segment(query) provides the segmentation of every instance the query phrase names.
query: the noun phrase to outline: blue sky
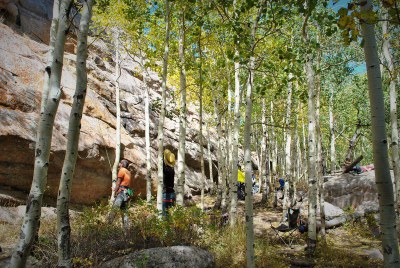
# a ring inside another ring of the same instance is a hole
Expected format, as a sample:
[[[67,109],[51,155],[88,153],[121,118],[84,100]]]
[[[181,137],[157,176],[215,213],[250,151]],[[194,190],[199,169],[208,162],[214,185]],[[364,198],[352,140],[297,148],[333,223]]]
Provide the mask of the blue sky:
[[[347,7],[347,4],[352,1],[350,0],[340,0],[336,3],[335,4],[333,0],[330,0],[328,7],[332,8],[334,11],[338,11],[339,9],[343,7]],[[354,68],[354,73],[356,74],[365,73],[366,71],[365,61],[360,64],[356,64],[355,62],[351,62],[350,64],[349,62],[349,66]]]

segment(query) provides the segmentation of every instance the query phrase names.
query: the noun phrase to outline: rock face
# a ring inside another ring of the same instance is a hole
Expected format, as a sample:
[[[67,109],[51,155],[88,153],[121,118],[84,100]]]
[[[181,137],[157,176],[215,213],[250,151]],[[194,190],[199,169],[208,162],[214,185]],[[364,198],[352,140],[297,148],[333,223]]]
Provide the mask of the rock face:
[[[7,186],[24,191],[29,191],[33,174],[35,139],[41,99],[43,76],[48,48],[45,44],[33,40],[20,32],[26,28],[13,28],[0,24],[0,177],[0,186]],[[81,134],[79,144],[79,152],[71,194],[71,203],[91,204],[109,196],[111,187],[111,168],[114,162],[115,134],[115,90],[114,65],[111,52],[106,52],[107,45],[101,41],[94,41],[88,59],[88,90],[81,125]],[[137,64],[131,59],[125,58],[122,63],[120,82],[122,119],[122,157],[132,162],[132,172],[139,178],[134,181],[135,193],[145,196],[145,131],[143,91],[144,85]],[[63,95],[55,121],[48,174],[48,183],[45,196],[57,197],[60,175],[65,153],[68,123],[76,81],[75,65],[76,55],[65,53],[62,80]],[[193,106],[189,106],[188,117],[187,151],[185,158],[187,165],[185,170],[187,187],[186,192],[199,189],[201,176],[198,137],[198,117]],[[150,116],[152,167],[152,181],[156,182],[157,154],[157,132],[159,109],[157,105],[161,98],[161,82],[156,73],[150,71],[150,80],[147,84],[150,88],[151,108]],[[177,154],[178,142],[178,109],[173,99],[174,89],[168,89],[167,112],[169,116],[164,125],[165,135],[164,145]],[[51,0],[32,1],[30,0],[1,3],[0,8],[11,5],[22,6],[42,18],[49,19],[49,13],[40,9],[41,5],[50,5]],[[39,24],[45,33],[49,31],[47,24]],[[205,154],[206,173],[208,177],[208,158]],[[211,158],[215,161],[215,149],[213,144]],[[104,55],[108,56],[108,61],[104,60]],[[217,169],[212,173],[217,177]],[[213,136],[210,141],[215,144]]]
[[[210,253],[204,250],[195,247],[183,246],[172,246],[174,247],[158,248],[154,248],[143,250],[121,257],[117,258],[106,263],[101,266],[103,268],[112,268],[116,267],[133,268],[139,267],[156,268],[184,268],[188,267],[199,268],[211,268],[215,266],[214,259]]]
[[[360,215],[366,212],[375,212],[379,209],[378,204],[378,198],[377,189],[375,183],[375,172],[372,170],[357,175],[349,174],[343,174],[336,177],[330,177],[329,180],[324,183],[325,197],[326,201],[340,208],[354,208]],[[392,175],[392,181],[393,179],[393,173]]]

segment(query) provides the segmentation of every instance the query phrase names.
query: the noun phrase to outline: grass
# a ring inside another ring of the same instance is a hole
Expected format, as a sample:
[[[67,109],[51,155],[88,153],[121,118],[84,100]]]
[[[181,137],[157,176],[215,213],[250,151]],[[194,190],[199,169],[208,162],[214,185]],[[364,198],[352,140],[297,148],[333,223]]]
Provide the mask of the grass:
[[[178,245],[193,245],[204,249],[212,253],[215,258],[216,267],[246,267],[246,231],[242,216],[236,227],[222,226],[219,220],[220,213],[206,214],[196,207],[175,207],[170,210],[170,216],[166,219],[160,219],[154,206],[143,203],[136,203],[130,210],[131,227],[127,230],[123,229],[120,219],[117,214],[112,225],[106,224],[106,219],[109,209],[105,206],[98,206],[86,209],[80,214],[72,219],[71,248],[73,259],[73,267],[97,267],[103,262],[129,253],[140,249]],[[373,238],[368,238],[364,223],[359,226],[355,223],[340,229],[340,235],[334,232],[327,235],[327,245],[319,244],[318,249],[314,258],[315,267],[381,267],[383,262],[369,259],[361,254],[361,250],[352,250],[361,248],[361,244],[349,244],[347,240],[359,241]],[[268,231],[255,238],[255,261],[256,267],[290,267],[292,260],[308,260],[303,249],[291,250],[285,247]],[[38,240],[33,251],[34,256],[41,261],[43,267],[57,267],[57,235],[55,221],[42,222]],[[8,239],[11,244],[18,235],[19,228],[11,227],[1,223],[0,228],[0,241]],[[305,245],[306,234],[297,239],[297,244]]]

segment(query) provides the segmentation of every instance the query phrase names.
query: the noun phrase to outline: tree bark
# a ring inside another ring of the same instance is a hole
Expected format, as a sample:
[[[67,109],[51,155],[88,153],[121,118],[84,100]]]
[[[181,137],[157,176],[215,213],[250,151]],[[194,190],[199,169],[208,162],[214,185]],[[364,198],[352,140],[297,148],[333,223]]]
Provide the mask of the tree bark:
[[[211,152],[211,145],[210,134],[209,125],[207,122],[207,154],[209,166],[210,187],[210,193],[213,194],[214,194],[215,188],[213,176],[213,164]]]
[[[185,15],[183,10],[181,16],[181,21],[179,37],[179,45],[180,79],[180,104],[179,127],[179,137],[178,160],[178,174],[177,187],[176,204],[183,206],[184,193],[185,189],[185,152],[186,130],[186,83],[185,48]]]
[[[320,107],[321,85],[321,76],[318,71],[316,78],[316,112],[315,116],[317,141],[317,179],[318,183],[317,188],[318,198],[318,205],[320,209],[320,217],[321,227],[319,232],[321,237],[321,242],[325,244],[326,242],[325,217],[324,203],[323,186],[323,174],[324,170],[323,165],[323,159],[322,136],[320,122]],[[322,54],[320,48],[317,48],[317,69],[320,70],[320,66]],[[317,42],[319,42],[319,32],[317,38]]]
[[[206,179],[205,173],[204,158],[203,137],[203,101],[202,68],[202,59],[201,38],[201,30],[200,28],[199,35],[198,43],[199,55],[199,108],[199,140],[200,154],[201,174],[202,178],[201,187],[201,208],[204,212],[205,207],[204,202],[205,189]]]
[[[336,167],[336,159],[335,134],[334,122],[333,107],[334,93],[333,86],[330,86],[329,101],[329,117],[330,137],[330,152],[331,170],[331,174],[335,173]]]
[[[396,213],[397,211],[397,225],[400,229],[400,171],[399,148],[399,140],[398,127],[397,102],[396,79],[397,74],[394,66],[392,56],[390,52],[390,44],[388,36],[387,38],[388,30],[388,22],[389,21],[385,20],[382,25],[382,33],[384,38],[383,47],[383,52],[388,66],[389,72],[390,108],[391,134],[391,154],[392,166],[394,175],[395,187]],[[384,19],[388,19],[387,13]]]
[[[313,64],[313,55],[309,52],[306,56],[306,61],[305,65],[307,78],[308,90],[308,120],[309,124],[308,129],[308,183],[309,187],[308,192],[308,199],[309,203],[308,208],[308,233],[307,250],[308,254],[313,255],[315,251],[317,241],[316,222],[317,192],[316,155],[316,145],[315,114],[315,86]],[[306,14],[303,25],[303,38],[305,43],[309,44],[310,42],[307,31],[307,23],[310,14]]]
[[[237,217],[237,190],[238,166],[238,150],[239,138],[240,116],[240,110],[239,112],[240,104],[240,80],[239,76],[240,64],[238,60],[239,54],[238,48],[239,42],[239,38],[236,38],[234,46],[235,46],[235,51],[234,72],[235,87],[234,100],[234,122],[233,129],[232,152],[231,170],[230,197],[230,211],[229,216],[230,226],[236,225]],[[238,22],[239,16],[239,11],[237,8],[237,0],[234,0],[233,4],[234,8],[234,20]]]
[[[217,153],[218,161],[218,191],[217,200],[215,206],[216,210],[217,209],[221,208],[223,211],[226,207],[226,171],[227,173],[225,154],[226,156],[225,145],[225,141],[223,137],[222,128],[221,116],[218,107],[218,101],[213,90],[211,92],[213,100],[214,112],[214,118],[217,125],[217,131],[218,137],[222,137],[218,141],[218,149]]]
[[[260,160],[261,164],[260,169],[260,180],[259,184],[261,188],[262,196],[262,203],[265,204],[267,203],[269,191],[268,177],[269,173],[269,161],[270,161],[268,156],[269,152],[268,147],[268,139],[267,122],[266,109],[265,98],[263,98],[262,101],[262,134],[261,153],[262,159]]]
[[[45,107],[48,100],[48,96],[50,87],[51,65],[53,61],[54,57],[54,49],[56,40],[59,21],[60,4],[60,0],[55,0],[53,6],[53,16],[51,25],[50,30],[50,36],[49,49],[48,54],[47,65],[45,69],[45,73],[43,83],[41,106],[40,113],[44,113],[45,111]]]
[[[163,62],[162,85],[162,102],[159,120],[158,131],[158,158],[157,165],[158,171],[157,175],[158,179],[157,188],[157,209],[161,216],[162,210],[162,205],[163,183],[163,159],[164,127],[166,104],[166,95],[167,81],[168,67],[169,45],[170,23],[170,4],[168,0],[165,0],[165,24],[166,22],[165,30],[166,34],[165,39]]]
[[[390,172],[388,156],[387,139],[385,123],[384,100],[382,87],[381,74],[379,68],[380,65],[375,37],[374,25],[363,21],[361,24],[363,39],[364,37],[364,51],[366,62],[371,113],[373,149],[373,154],[375,170],[375,177],[379,199],[380,217],[380,227],[385,267],[399,267],[399,258],[398,239],[396,229],[396,216],[394,206],[394,198],[392,182]],[[361,13],[364,14],[371,12],[373,7],[371,0],[367,0],[365,3],[361,4]]]
[[[78,43],[76,61],[76,72],[77,76],[75,93],[70,115],[67,139],[67,145],[65,157],[63,165],[59,187],[57,202],[57,221],[58,243],[58,267],[72,267],[70,236],[71,230],[69,215],[69,208],[70,196],[76,161],[78,154],[78,148],[82,115],[87,89],[87,75],[86,62],[88,53],[87,44],[87,39],[92,12],[93,0],[87,0],[82,3],[83,7],[77,43]]]
[[[115,64],[115,94],[116,112],[116,116],[115,151],[115,158],[112,170],[112,189],[109,204],[112,205],[114,201],[115,197],[115,192],[114,190],[116,186],[118,167],[120,161],[121,155],[121,115],[120,98],[120,94],[119,79],[121,75],[120,61],[119,46],[119,30],[117,25],[114,31],[116,31],[115,46],[116,57]]]
[[[356,166],[363,158],[362,154],[361,156],[360,156],[353,161],[353,162],[348,165],[344,167],[343,173],[347,173],[351,171],[355,165]]]
[[[68,21],[71,5],[71,0],[62,0],[60,7],[60,17],[54,51],[54,57],[51,65],[50,88],[49,97],[45,107],[45,112],[40,114],[35,153],[35,158],[33,179],[30,192],[26,204],[26,210],[21,230],[20,237],[17,243],[15,251],[11,259],[10,267],[24,267],[36,235],[38,231],[43,195],[46,187],[52,136],[54,121],[61,95],[61,90],[60,86],[65,42],[68,31]]]
[[[285,156],[284,171],[284,175],[286,182],[284,188],[283,210],[282,222],[286,216],[287,210],[290,205],[292,201],[289,195],[289,191],[293,191],[289,187],[293,185],[292,179],[293,180],[291,172],[291,141],[292,143],[291,128],[290,124],[291,120],[292,98],[292,89],[293,85],[291,80],[293,77],[292,73],[289,73],[289,81],[287,95],[286,107],[285,128]]]
[[[145,97],[145,132],[146,154],[146,202],[149,203],[151,202],[152,194],[151,192],[152,188],[152,183],[151,152],[150,129],[150,104],[149,89],[147,85],[147,71],[144,64],[143,59],[144,61],[144,55],[143,57],[142,52],[140,49],[140,58],[142,70],[143,78],[143,90]]]

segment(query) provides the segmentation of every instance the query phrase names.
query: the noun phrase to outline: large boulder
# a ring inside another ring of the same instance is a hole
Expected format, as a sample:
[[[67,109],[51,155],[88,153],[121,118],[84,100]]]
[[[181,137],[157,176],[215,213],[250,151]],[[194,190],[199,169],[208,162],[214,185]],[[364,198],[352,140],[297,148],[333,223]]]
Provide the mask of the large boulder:
[[[375,174],[374,170],[356,174],[352,174],[348,173],[330,177],[324,184],[324,196],[326,201],[342,209],[347,208],[351,208],[355,209],[361,205],[365,202],[371,202],[377,204],[378,202],[378,197],[377,190],[375,182]],[[370,203],[367,203],[368,207],[372,207]],[[393,179],[393,173],[392,175],[392,181]]]
[[[33,173],[34,153],[37,125],[40,106],[45,60],[48,49],[46,45],[30,39],[4,24],[0,24],[0,54],[0,146],[0,185],[6,185],[26,192],[30,189]],[[109,196],[111,187],[111,167],[114,161],[116,119],[114,65],[113,61],[102,60],[106,54],[112,60],[112,51],[103,51],[108,47],[104,42],[91,40],[92,45],[88,60],[88,90],[81,125],[78,158],[71,193],[71,203],[92,204]],[[145,195],[145,180],[146,168],[145,159],[143,82],[141,75],[134,75],[141,72],[139,66],[127,57],[123,62],[120,79],[122,119],[122,157],[129,160],[135,177],[134,189],[137,194]],[[57,197],[60,175],[64,159],[69,116],[73,99],[76,78],[75,67],[76,59],[75,55],[67,53],[64,58],[62,81],[63,94],[55,120],[52,142],[47,185],[45,196]],[[156,73],[150,71],[151,81],[146,85],[150,87],[151,110],[150,115],[152,181],[156,181],[158,135],[157,131],[159,112],[156,105],[161,98],[160,82]],[[200,153],[199,143],[186,137],[186,192],[199,189],[201,184]],[[178,146],[178,125],[177,106],[173,99],[173,88],[168,91],[168,117],[165,123],[165,136],[164,145],[169,148],[176,154]],[[188,115],[188,133],[197,132],[199,119],[193,107],[189,107]],[[209,176],[207,155],[205,155],[205,163],[206,175]],[[214,145],[211,158],[216,161]],[[215,145],[215,137],[211,137],[211,142]],[[216,176],[217,170],[212,173]],[[25,3],[30,1],[19,1]]]
[[[215,266],[214,258],[212,254],[204,250],[190,246],[171,246],[173,247],[156,248],[152,248],[139,251],[130,254],[126,256],[119,257],[113,260],[107,262],[100,266],[103,268],[112,268],[116,267],[133,268],[145,267],[148,268],[184,268],[188,267],[199,268],[211,268]]]

